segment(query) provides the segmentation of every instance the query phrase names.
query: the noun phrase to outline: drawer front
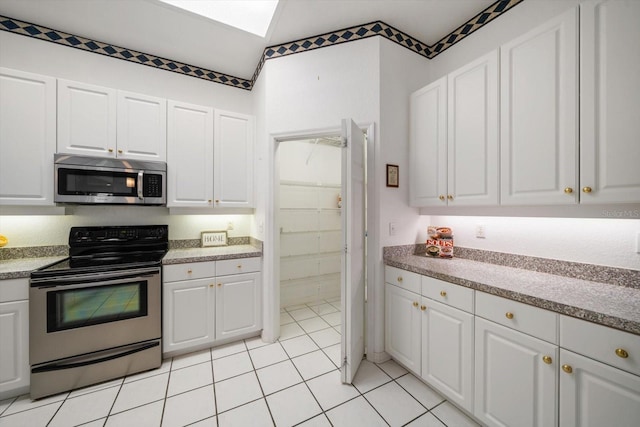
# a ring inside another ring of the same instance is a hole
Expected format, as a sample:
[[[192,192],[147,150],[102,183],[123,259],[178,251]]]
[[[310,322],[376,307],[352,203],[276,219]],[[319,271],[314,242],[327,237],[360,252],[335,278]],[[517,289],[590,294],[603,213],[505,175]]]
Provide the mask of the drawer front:
[[[385,282],[391,284],[418,294],[420,294],[421,286],[421,276],[415,273],[389,266],[385,266]]]
[[[421,283],[422,295],[438,302],[460,309],[469,313],[474,313],[474,290],[457,285],[445,281],[425,276],[421,276]]]
[[[562,315],[560,319],[560,346],[567,349],[604,363],[627,371],[636,375],[640,375],[640,336],[582,320]]]
[[[558,315],[552,312],[525,304],[482,292],[476,292],[475,299],[475,314],[486,319],[514,329],[555,344],[558,344]]]
[[[261,258],[257,257],[250,258],[244,258],[232,259],[217,261],[216,270],[216,275],[219,276],[244,273],[257,272],[261,271]]]
[[[163,265],[163,282],[167,283],[171,282],[212,277],[216,275],[216,261],[210,261],[206,262],[198,262],[181,264]]]
[[[0,280],[0,303],[7,302],[25,300],[29,299],[29,278],[17,278],[15,279],[10,279]]]

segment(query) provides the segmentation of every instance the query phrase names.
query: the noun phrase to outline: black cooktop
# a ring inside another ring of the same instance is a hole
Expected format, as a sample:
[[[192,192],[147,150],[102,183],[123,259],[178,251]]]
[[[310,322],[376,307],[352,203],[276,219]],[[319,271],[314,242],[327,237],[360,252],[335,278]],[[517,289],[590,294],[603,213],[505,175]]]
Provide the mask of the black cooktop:
[[[58,262],[46,266],[32,272],[30,278],[42,278],[75,274],[86,274],[157,266],[161,265],[162,259],[168,250],[168,225],[152,225],[150,226],[119,226],[97,227],[72,227],[69,236],[69,257]]]

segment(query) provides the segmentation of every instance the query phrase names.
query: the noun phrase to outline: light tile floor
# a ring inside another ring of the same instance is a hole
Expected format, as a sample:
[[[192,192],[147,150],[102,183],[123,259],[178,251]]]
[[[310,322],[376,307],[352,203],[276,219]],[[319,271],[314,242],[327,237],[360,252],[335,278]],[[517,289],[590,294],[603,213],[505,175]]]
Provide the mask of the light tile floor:
[[[88,426],[198,426],[202,427],[251,426],[395,426],[462,427],[478,425],[406,370],[391,360],[378,365],[364,360],[352,385],[342,385],[340,379],[340,301],[333,299],[318,304],[290,307],[281,311],[282,336],[278,342],[270,344],[254,338],[165,360],[159,369],[34,401],[26,396],[0,401],[0,426]]]

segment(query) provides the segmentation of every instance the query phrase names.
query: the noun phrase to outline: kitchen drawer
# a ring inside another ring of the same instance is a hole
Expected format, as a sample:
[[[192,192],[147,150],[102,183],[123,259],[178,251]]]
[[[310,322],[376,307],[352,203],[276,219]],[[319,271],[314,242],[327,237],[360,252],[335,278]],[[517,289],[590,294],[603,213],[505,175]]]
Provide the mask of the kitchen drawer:
[[[422,295],[438,302],[460,309],[469,313],[473,313],[474,309],[474,290],[467,288],[434,278],[425,276],[421,276],[421,283]]]
[[[16,279],[10,279],[0,280],[0,303],[7,302],[25,300],[29,299],[29,278],[18,278]]]
[[[640,336],[608,327],[562,315],[560,319],[560,346],[564,348],[640,376]]]
[[[385,282],[391,284],[418,294],[420,294],[421,284],[421,276],[415,273],[389,266],[385,266]]]
[[[552,343],[558,344],[558,314],[529,305],[481,292],[476,292],[475,297],[475,314],[481,317]]]
[[[244,258],[232,259],[217,261],[216,270],[216,275],[220,276],[261,271],[261,258],[257,257],[253,257],[249,258]]]
[[[163,265],[163,283],[171,282],[212,277],[216,275],[216,261],[209,261],[207,262],[197,262],[181,264]]]

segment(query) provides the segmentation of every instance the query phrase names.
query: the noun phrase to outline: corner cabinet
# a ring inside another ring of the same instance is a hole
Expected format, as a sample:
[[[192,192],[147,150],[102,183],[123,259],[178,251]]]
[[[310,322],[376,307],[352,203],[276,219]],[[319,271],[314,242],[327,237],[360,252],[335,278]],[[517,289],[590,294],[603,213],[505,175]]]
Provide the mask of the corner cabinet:
[[[580,61],[581,65],[580,86],[580,109],[581,113],[580,134],[580,203],[640,203],[640,144],[637,139],[640,132],[640,52],[636,44],[640,37],[640,1],[614,1],[592,0],[580,4]]]
[[[254,150],[255,128],[253,116],[219,110],[215,110],[214,119],[214,197],[215,207],[250,208],[254,206],[253,182],[254,178]]]
[[[56,82],[55,78],[0,67],[0,205],[43,206],[53,206],[53,159],[56,148]]]
[[[163,353],[165,357],[193,351],[257,334],[262,328],[262,309],[261,258],[243,258],[239,259],[168,265],[163,266]]]
[[[0,400],[19,395],[28,391],[30,382],[29,349],[29,304],[28,297],[29,279],[10,279],[8,280],[0,280],[0,335],[2,342],[0,349]]]
[[[533,30],[500,47],[501,82],[501,204],[512,205],[577,204],[578,108],[578,8],[573,8]]]
[[[411,96],[410,139],[411,176],[410,199],[412,206],[435,206],[494,205],[498,203],[498,52],[493,51],[423,88]]]
[[[167,172],[168,188],[167,207],[211,207],[213,202],[213,108],[169,100],[168,105],[168,116],[167,125],[168,131]]]

